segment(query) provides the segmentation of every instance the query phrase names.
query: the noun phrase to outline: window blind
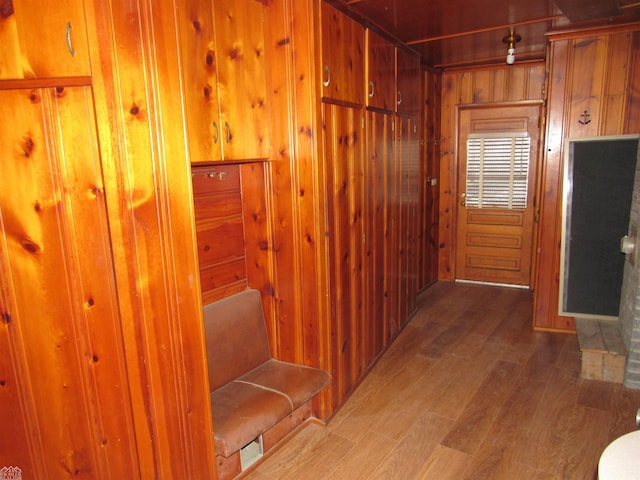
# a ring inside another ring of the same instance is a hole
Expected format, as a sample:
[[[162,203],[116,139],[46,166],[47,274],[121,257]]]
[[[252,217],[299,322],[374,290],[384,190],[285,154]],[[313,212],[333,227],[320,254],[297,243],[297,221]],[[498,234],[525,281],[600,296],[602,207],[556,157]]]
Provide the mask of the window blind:
[[[487,135],[471,134],[467,141],[466,198],[466,206],[481,208],[490,207],[510,209],[525,209],[527,201],[527,195],[530,147],[530,137],[526,133]]]

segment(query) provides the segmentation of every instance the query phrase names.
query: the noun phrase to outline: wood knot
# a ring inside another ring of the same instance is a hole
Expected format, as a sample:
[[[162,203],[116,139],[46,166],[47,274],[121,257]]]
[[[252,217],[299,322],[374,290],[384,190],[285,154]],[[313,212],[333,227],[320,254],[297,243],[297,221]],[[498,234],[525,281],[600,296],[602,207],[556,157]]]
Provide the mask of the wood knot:
[[[27,251],[32,254],[38,254],[42,251],[41,247],[34,242],[30,239],[23,239],[21,242],[22,247]]]
[[[13,0],[3,0],[1,1],[0,2],[0,16],[4,19],[8,18],[9,17],[14,14]]]

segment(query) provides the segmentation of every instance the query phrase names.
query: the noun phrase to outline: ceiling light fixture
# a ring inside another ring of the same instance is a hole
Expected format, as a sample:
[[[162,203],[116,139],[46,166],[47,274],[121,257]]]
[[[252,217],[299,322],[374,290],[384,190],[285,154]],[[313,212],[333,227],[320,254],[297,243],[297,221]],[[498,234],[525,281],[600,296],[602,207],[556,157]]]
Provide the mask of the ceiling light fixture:
[[[517,34],[511,29],[509,35],[505,36],[502,41],[508,45],[508,47],[506,59],[506,63],[510,65],[514,64],[515,60],[515,44],[521,41],[521,36]]]

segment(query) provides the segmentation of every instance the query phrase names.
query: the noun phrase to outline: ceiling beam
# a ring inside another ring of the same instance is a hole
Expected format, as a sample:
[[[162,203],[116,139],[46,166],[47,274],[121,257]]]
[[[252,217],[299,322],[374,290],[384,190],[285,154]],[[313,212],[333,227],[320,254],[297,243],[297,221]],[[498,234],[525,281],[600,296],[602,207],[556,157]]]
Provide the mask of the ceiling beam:
[[[546,22],[564,18],[564,15],[554,15],[525,21],[478,29],[431,37],[404,42],[408,45],[413,45],[446,39],[487,32],[499,30],[509,30],[514,27],[531,24]]]

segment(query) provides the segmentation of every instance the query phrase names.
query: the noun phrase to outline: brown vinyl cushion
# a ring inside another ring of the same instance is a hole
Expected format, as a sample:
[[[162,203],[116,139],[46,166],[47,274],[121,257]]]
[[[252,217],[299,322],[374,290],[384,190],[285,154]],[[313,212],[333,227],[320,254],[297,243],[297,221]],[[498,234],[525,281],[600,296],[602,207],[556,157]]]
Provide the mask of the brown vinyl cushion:
[[[322,370],[318,369],[271,359],[241,377],[240,380],[261,385],[269,389],[281,392],[287,396],[291,401],[292,405],[292,409],[296,409],[311,398],[318,392],[325,388],[330,382],[330,377],[328,373]]]
[[[207,360],[209,367],[209,378],[210,388],[212,392],[270,359],[269,343],[263,313],[260,293],[256,290],[246,290],[239,293],[215,302],[204,307],[204,320],[207,349]]]
[[[259,386],[237,381],[234,381],[214,391],[211,396],[214,430],[214,437],[216,452],[221,455],[227,457],[234,453],[292,412],[289,399],[284,395]]]

